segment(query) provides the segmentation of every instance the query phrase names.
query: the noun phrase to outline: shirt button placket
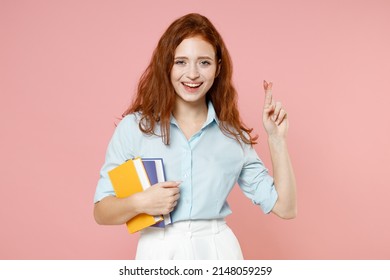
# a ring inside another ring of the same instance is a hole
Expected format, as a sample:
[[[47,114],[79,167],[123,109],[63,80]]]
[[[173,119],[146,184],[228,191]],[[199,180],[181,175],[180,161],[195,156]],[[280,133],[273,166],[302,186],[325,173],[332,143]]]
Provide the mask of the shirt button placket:
[[[184,154],[184,163],[182,167],[182,171],[184,183],[187,188],[186,193],[185,203],[187,204],[188,214],[187,212],[188,218],[190,218],[192,205],[191,206],[192,196],[191,168],[192,158],[192,154],[191,149],[189,144]]]

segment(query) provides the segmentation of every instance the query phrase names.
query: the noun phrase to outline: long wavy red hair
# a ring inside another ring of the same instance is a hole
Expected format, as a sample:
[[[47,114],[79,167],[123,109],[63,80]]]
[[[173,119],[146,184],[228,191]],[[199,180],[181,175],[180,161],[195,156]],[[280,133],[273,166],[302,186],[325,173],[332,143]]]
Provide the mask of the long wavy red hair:
[[[161,136],[165,144],[170,144],[170,117],[175,105],[176,94],[170,80],[170,75],[174,62],[174,57],[176,48],[184,39],[197,36],[201,37],[212,45],[216,52],[217,61],[220,61],[220,71],[212,86],[206,95],[206,100],[211,101],[215,109],[217,116],[220,121],[220,128],[224,134],[237,140],[251,145],[256,143],[257,136],[253,137],[251,133],[253,129],[248,128],[242,121],[239,115],[237,103],[237,93],[232,83],[232,62],[230,56],[221,36],[211,22],[203,15],[192,13],[179,18],[172,23],[161,37],[156,48],[153,53],[150,63],[140,79],[135,97],[129,108],[123,113],[122,117],[135,112],[141,112],[141,119],[139,125],[142,132],[150,135],[155,133],[156,124],[160,123],[161,131]]]

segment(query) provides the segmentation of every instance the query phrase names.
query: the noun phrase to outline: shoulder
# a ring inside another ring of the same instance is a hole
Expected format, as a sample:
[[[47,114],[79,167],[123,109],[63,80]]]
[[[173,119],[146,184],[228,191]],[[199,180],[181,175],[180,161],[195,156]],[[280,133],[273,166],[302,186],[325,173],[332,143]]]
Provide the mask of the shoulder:
[[[119,128],[126,129],[130,129],[134,127],[138,127],[141,116],[141,114],[139,113],[133,113],[127,115],[122,118],[117,126]]]
[[[140,118],[138,113],[133,113],[123,117],[116,126],[115,133],[113,134],[117,135],[117,137],[126,139],[130,141],[131,139],[129,138],[140,137],[141,137],[141,135],[139,127],[139,120]]]

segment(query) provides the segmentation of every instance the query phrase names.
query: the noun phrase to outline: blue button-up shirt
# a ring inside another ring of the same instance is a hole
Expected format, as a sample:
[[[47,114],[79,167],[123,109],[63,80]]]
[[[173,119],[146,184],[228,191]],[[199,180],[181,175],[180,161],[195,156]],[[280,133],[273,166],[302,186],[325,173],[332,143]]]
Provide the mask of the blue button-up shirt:
[[[187,140],[173,116],[170,122],[170,145],[165,145],[162,141],[161,137],[154,135],[149,136],[142,133],[139,128],[140,114],[132,114],[125,116],[118,125],[108,146],[105,162],[101,170],[94,200],[96,202],[107,196],[115,194],[108,176],[109,171],[127,160],[135,157],[152,158],[163,158],[167,181],[183,181],[180,185],[180,198],[176,207],[171,214],[173,222],[184,220],[224,218],[231,213],[227,200],[228,195],[237,182],[245,195],[250,198],[252,202],[260,206],[264,213],[270,213],[277,199],[277,195],[272,178],[255,151],[249,144],[240,143],[224,134],[219,127],[219,122],[211,101],[208,106],[208,114],[207,119],[200,131]],[[160,127],[156,126],[156,135],[160,134]]]

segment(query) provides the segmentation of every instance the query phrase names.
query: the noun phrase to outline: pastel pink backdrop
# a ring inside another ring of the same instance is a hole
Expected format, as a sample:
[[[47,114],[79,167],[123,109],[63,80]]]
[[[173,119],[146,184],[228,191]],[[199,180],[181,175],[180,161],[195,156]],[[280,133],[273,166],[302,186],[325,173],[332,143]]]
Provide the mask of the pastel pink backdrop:
[[[229,47],[234,63],[234,81],[240,95],[239,103],[244,120],[260,134],[260,144],[255,147],[266,164],[272,170],[260,116],[263,100],[262,79],[274,81],[274,97],[282,102],[288,111],[290,120],[289,147],[298,182],[299,212],[296,220],[284,221],[272,215],[263,215],[236,187],[229,199],[233,212],[228,221],[240,240],[246,259],[390,259],[390,232],[389,215],[390,179],[389,175],[390,149],[389,77],[390,71],[390,2],[386,0],[352,1],[181,1],[177,0],[153,1],[21,1],[1,0],[0,5],[0,90],[1,94],[0,197],[0,259],[130,259],[134,257],[138,235],[129,235],[123,226],[98,226],[92,218],[93,197],[100,167],[103,163],[107,145],[121,114],[130,102],[140,75],[145,68],[159,38],[167,26],[176,18],[190,12],[198,12],[208,16],[220,31]]]

